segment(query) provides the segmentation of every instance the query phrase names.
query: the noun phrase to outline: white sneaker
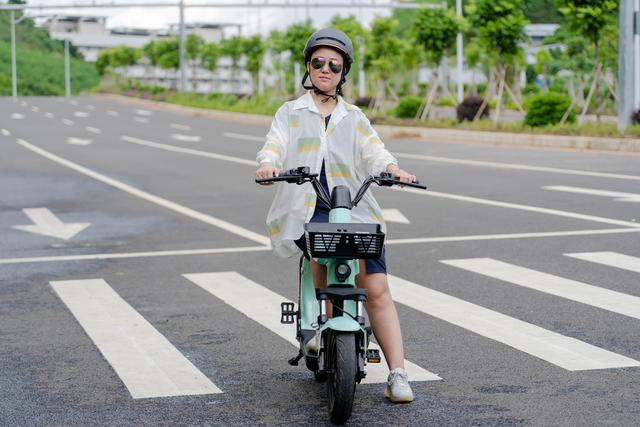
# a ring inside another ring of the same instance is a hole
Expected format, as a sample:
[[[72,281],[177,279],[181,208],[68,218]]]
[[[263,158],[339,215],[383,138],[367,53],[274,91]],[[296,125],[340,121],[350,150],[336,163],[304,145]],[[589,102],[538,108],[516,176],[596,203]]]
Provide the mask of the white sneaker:
[[[394,403],[408,403],[414,401],[414,396],[408,381],[408,376],[406,372],[403,368],[397,368],[390,371],[387,381],[387,386],[384,393],[385,397]]]

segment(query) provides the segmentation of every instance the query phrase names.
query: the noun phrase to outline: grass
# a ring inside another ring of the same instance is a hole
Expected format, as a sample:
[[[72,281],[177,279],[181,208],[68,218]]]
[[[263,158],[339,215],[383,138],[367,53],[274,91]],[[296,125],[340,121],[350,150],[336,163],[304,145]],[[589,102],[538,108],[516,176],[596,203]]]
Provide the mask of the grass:
[[[521,123],[508,123],[502,122],[494,124],[492,120],[482,120],[475,122],[466,122],[459,123],[454,119],[445,119],[421,121],[413,119],[401,119],[379,115],[373,116],[367,109],[362,109],[373,123],[377,124],[463,130],[522,133],[527,134],[545,134],[599,137],[640,138],[640,125],[629,127],[624,133],[620,133],[615,123],[586,123],[582,125],[568,123],[536,127],[525,126]],[[124,95],[194,107],[251,114],[273,115],[285,100],[274,97],[272,93],[246,98],[215,93],[211,94],[179,93],[172,91],[168,91],[156,86],[147,86],[131,83],[125,88],[115,85],[104,85],[100,88],[100,92],[118,93]]]

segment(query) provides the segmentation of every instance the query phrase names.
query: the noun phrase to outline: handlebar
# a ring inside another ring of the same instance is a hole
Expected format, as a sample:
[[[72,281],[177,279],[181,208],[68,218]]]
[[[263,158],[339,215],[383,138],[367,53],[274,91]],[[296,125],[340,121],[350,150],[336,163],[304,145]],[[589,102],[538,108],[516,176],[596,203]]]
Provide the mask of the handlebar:
[[[278,182],[283,181],[300,185],[307,182],[311,183],[318,196],[319,200],[329,208],[331,208],[330,197],[318,180],[318,174],[311,174],[309,166],[303,166],[281,172],[277,177],[260,179],[255,179],[256,183]],[[351,203],[355,207],[362,198],[372,183],[375,183],[380,186],[391,186],[396,185],[407,186],[427,190],[426,186],[422,185],[417,181],[413,183],[409,183],[399,180],[396,175],[383,171],[380,175],[367,177]]]

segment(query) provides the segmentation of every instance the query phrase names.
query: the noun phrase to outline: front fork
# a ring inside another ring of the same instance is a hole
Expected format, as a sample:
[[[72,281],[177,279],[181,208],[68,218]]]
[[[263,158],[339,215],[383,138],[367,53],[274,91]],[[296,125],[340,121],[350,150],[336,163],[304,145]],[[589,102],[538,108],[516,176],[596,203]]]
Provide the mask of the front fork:
[[[342,307],[334,305],[333,316],[330,320],[327,315],[328,300],[324,299],[317,300],[311,269],[310,261],[304,258],[301,267],[297,337],[300,342],[302,355],[308,358],[317,358],[317,363],[312,363],[320,372],[328,372],[331,366],[327,356],[327,346],[330,340],[330,335],[339,332],[353,332],[357,339],[358,361],[358,381],[364,377],[364,363],[368,340],[368,332],[364,327],[364,305],[362,301],[342,300]],[[327,266],[327,283],[356,287],[355,278],[359,271],[359,260],[318,259],[319,263]],[[345,280],[340,281],[336,275],[336,267],[338,263],[347,264],[352,272]],[[318,341],[318,354],[306,354],[305,345],[309,339],[316,339],[316,334]]]

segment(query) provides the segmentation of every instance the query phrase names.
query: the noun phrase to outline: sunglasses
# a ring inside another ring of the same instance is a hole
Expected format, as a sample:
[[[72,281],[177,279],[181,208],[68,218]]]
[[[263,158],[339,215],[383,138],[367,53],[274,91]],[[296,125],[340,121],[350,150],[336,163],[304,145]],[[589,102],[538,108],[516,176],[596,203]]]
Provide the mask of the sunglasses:
[[[328,61],[329,68],[333,73],[337,74],[341,72],[343,68],[343,64],[330,60],[324,57],[319,56],[311,59],[311,66],[316,70],[323,68]]]

